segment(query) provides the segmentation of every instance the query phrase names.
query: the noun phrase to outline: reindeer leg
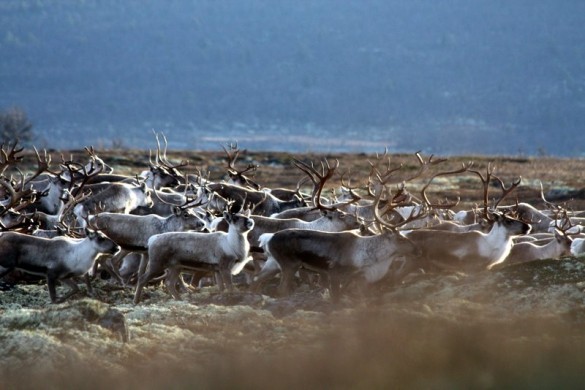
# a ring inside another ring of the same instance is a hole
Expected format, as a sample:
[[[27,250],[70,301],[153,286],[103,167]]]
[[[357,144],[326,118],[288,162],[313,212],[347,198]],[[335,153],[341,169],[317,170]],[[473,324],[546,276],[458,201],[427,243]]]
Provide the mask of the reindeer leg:
[[[223,283],[227,288],[228,292],[230,292],[230,293],[234,291],[234,289],[232,281],[232,277],[230,267],[221,267],[219,271],[220,278],[221,278]]]
[[[297,271],[300,266],[300,263],[295,263],[293,264],[289,264],[286,266],[281,266],[281,280],[278,289],[278,293],[281,297],[290,294],[290,286],[295,275]]]
[[[255,293],[259,293],[263,283],[270,278],[276,276],[280,271],[280,267],[276,261],[270,256],[265,263],[260,271],[253,278],[253,280],[250,286],[250,290]]]
[[[87,272],[84,276],[84,280],[87,288],[87,292],[89,296],[93,297],[97,296],[95,294],[95,292],[92,287],[90,277],[88,273]]]
[[[167,270],[165,281],[165,285],[172,296],[177,300],[181,300],[181,296],[177,289],[177,284],[180,280],[180,272],[178,268],[172,267]]]
[[[15,267],[13,266],[10,267],[5,269],[4,271],[0,272],[0,278],[1,278],[5,276],[9,273],[15,269]]]
[[[80,291],[78,286],[73,279],[64,279],[61,281],[68,285],[71,289],[67,294],[60,299],[59,298],[59,302],[63,302]],[[86,274],[88,278],[90,277]]]
[[[60,302],[57,300],[56,289],[56,284],[57,278],[53,276],[49,275],[47,275],[47,282],[51,303],[55,304]]]

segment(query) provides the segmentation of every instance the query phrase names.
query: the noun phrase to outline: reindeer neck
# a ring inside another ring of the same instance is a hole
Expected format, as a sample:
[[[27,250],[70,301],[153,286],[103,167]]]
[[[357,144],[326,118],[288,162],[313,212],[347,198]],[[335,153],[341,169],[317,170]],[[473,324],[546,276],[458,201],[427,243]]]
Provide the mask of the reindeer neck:
[[[249,244],[247,238],[248,232],[242,233],[237,228],[230,224],[226,238],[229,249],[239,258],[244,258],[247,254],[249,250]]]

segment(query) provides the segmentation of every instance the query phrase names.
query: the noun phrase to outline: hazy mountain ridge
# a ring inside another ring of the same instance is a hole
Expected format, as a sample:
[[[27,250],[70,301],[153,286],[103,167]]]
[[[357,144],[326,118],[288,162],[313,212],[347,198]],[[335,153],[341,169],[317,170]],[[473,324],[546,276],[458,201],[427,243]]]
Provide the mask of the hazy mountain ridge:
[[[181,139],[183,147],[216,147],[218,139],[250,140],[248,147],[303,150],[381,150],[385,145],[401,150],[424,149],[434,152],[467,153],[536,153],[540,150],[559,155],[581,155],[585,137],[582,133],[585,99],[585,30],[585,5],[578,1],[496,2],[476,3],[454,0],[439,3],[391,1],[356,1],[276,2],[259,1],[142,2],[86,1],[82,2],[8,1],[0,4],[0,107],[19,105],[29,113],[39,134],[48,144],[66,148],[97,142],[110,143],[119,138],[130,144],[151,141],[151,127]],[[315,142],[330,138],[348,139],[344,142]],[[293,140],[309,137],[308,143]]]

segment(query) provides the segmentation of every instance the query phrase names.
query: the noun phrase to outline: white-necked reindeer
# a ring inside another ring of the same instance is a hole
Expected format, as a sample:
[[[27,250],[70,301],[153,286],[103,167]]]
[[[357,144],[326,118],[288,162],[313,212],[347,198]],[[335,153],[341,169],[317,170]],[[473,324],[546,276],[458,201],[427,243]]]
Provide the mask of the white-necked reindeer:
[[[205,227],[204,221],[192,210],[175,206],[171,215],[164,217],[152,214],[148,215],[136,215],[104,212],[90,217],[89,221],[92,226],[96,227],[120,246],[124,250],[105,263],[109,271],[117,280],[122,281],[118,271],[119,261],[130,252],[138,252],[142,254],[139,270],[139,275],[143,272],[147,263],[146,253],[150,237],[157,234],[192,230],[199,231]]]
[[[101,233],[87,230],[85,238],[58,237],[50,239],[42,238],[14,232],[5,232],[0,234],[0,266],[7,268],[0,276],[1,277],[14,269],[18,269],[28,273],[46,277],[51,302],[56,303],[66,299],[78,291],[77,284],[69,278],[73,277],[86,276],[86,283],[91,294],[91,286],[87,274],[100,254],[115,254],[120,248],[111,240]],[[56,294],[56,281],[63,281],[71,287],[71,291],[59,300]]]
[[[571,233],[574,227],[568,214],[568,211],[562,207],[554,205],[550,202],[549,206],[554,206],[556,209],[554,213],[554,230],[550,239],[546,238],[542,240],[521,242],[514,244],[509,254],[502,265],[508,265],[528,262],[536,260],[553,259],[559,259],[565,256],[570,256],[573,243],[572,235],[577,235],[578,233]],[[546,233],[539,234],[546,236]],[[544,244],[540,242],[544,240]]]
[[[521,178],[515,181],[510,187],[506,188],[503,182],[497,177],[493,175],[493,168],[489,164],[485,179],[479,171],[469,170],[479,176],[484,186],[484,217],[492,228],[486,233],[479,231],[457,232],[420,229],[409,232],[405,235],[415,243],[422,252],[422,256],[411,260],[411,264],[423,269],[439,269],[461,271],[476,271],[489,269],[504,261],[513,246],[512,238],[517,235],[527,234],[531,228],[529,224],[512,216],[497,210],[498,204],[521,183]],[[493,208],[489,209],[488,191],[492,177],[499,183],[503,193]]]
[[[137,284],[134,299],[135,304],[139,303],[143,287],[154,277],[166,271],[165,284],[175,299],[181,299],[176,287],[182,270],[199,270],[216,272],[221,290],[225,284],[230,291],[232,287],[231,273],[234,266],[239,263],[244,263],[248,256],[249,246],[246,235],[255,225],[248,212],[243,214],[237,213],[224,212],[224,217],[229,225],[228,232],[199,233],[195,232],[181,232],[165,233],[153,236],[148,241],[148,254],[149,260],[145,273],[140,276]]]

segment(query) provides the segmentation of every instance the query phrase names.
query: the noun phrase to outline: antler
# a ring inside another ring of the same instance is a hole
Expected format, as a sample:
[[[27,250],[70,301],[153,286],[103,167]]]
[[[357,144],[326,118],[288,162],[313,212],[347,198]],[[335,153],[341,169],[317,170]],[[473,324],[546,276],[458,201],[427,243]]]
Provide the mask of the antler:
[[[470,169],[469,172],[476,174],[479,177],[483,184],[484,190],[483,196],[484,206],[484,217],[489,220],[492,220],[491,215],[489,208],[489,185],[492,179],[492,178],[496,179],[502,190],[502,194],[499,199],[495,201],[493,209],[495,210],[505,197],[510,194],[513,190],[517,188],[521,182],[522,178],[520,177],[516,180],[507,188],[505,186],[502,180],[498,177],[493,174],[495,167],[489,162],[486,171],[486,176],[484,177],[479,171]]]
[[[499,199],[495,202],[494,207],[494,209],[498,209],[497,208],[502,201],[507,195],[513,191],[521,184],[522,178],[520,175],[516,180],[513,181],[511,185],[507,188],[506,187],[502,180],[498,177],[494,175],[493,177],[494,177],[500,186],[502,190],[502,194]]]
[[[418,207],[413,207],[408,217],[397,223],[391,223],[385,216],[396,208],[404,204],[400,202],[395,202],[390,190],[385,183],[381,183],[382,185],[379,191],[375,195],[373,204],[374,218],[380,232],[385,228],[394,231],[400,227],[417,219],[423,218],[428,215],[428,209],[426,206]],[[383,198],[386,200],[384,206],[380,207],[380,203]],[[387,196],[383,197],[384,193]]]
[[[466,172],[474,164],[470,161],[468,164],[462,163],[462,167],[459,169],[450,171],[440,172],[435,174],[428,180],[427,184],[423,187],[421,191],[421,195],[424,201],[429,208],[444,209],[451,209],[459,204],[460,199],[458,196],[457,201],[450,203],[441,203],[435,204],[429,201],[426,192],[427,189],[435,178],[440,176],[444,176]]]
[[[0,202],[0,215],[3,215],[11,209],[18,211],[36,202],[38,196],[38,192],[31,188],[27,189],[24,188],[24,175],[22,178],[21,184],[18,189],[15,189],[13,185],[6,179],[0,177],[0,186],[4,189],[4,193],[7,199],[8,200]]]
[[[17,148],[18,142],[19,141],[15,141],[10,147],[10,142],[6,150],[3,143],[0,147],[0,174],[3,174],[6,169],[11,165],[15,165],[23,159],[23,155],[17,155],[25,149],[23,147]]]
[[[71,179],[69,186],[69,191],[75,196],[80,193],[87,182],[92,178],[98,175],[101,171],[96,170],[89,174],[88,174],[86,169],[84,165],[76,162],[70,161],[66,161],[61,164],[69,171]],[[81,183],[74,189],[77,180]],[[76,177],[81,179],[75,179]]]
[[[156,162],[156,167],[161,165],[172,173],[176,173],[175,170],[182,167],[186,166],[190,163],[186,160],[182,160],[179,164],[172,165],[168,160],[167,155],[168,141],[163,133],[157,133],[153,131],[155,136],[157,145]],[[161,153],[161,147],[159,138],[159,134],[163,138],[164,144],[164,148]]]
[[[42,158],[35,146],[33,148],[36,156],[37,164],[37,168],[30,178],[26,179],[24,185],[29,183],[44,172],[48,171],[50,164],[51,160],[51,156],[50,156],[45,149]]]
[[[342,187],[346,188],[348,191],[350,198],[350,203],[354,203],[358,202],[363,198],[357,194],[354,190],[358,189],[359,187],[351,185],[351,176],[347,182],[346,182],[344,178],[345,176],[345,172],[341,177],[341,181]]]
[[[434,155],[430,155],[428,159],[426,160],[421,156],[420,151],[416,151],[415,156],[419,164],[419,166],[415,173],[409,176],[400,179],[401,182],[409,182],[419,177],[429,169],[429,167],[439,164],[448,160],[443,158],[438,159],[434,159]],[[403,164],[401,164],[397,167],[393,168],[390,167],[390,157],[387,158],[386,169],[382,174],[378,168],[382,159],[377,155],[378,162],[375,164],[369,162],[371,166],[369,177],[376,176],[380,182],[387,183],[388,179],[392,177],[396,172],[403,168]],[[368,193],[370,196],[374,196],[375,188],[374,190],[368,185]],[[386,148],[382,157],[387,156],[387,150]]]
[[[261,188],[261,186],[243,174],[251,171],[253,175],[259,166],[257,165],[249,163],[247,167],[242,170],[236,169],[235,164],[240,152],[237,142],[228,144],[229,150],[223,144],[222,147],[225,152],[227,156],[227,172],[231,179],[235,182],[241,182],[250,187],[257,190]]]
[[[370,175],[369,179],[368,189],[374,187],[377,189],[374,195],[373,209],[375,222],[380,232],[385,228],[395,231],[400,227],[417,219],[425,217],[428,213],[428,209],[425,205],[418,207],[413,207],[408,217],[398,222],[392,224],[386,216],[398,207],[404,206],[406,202],[410,203],[411,197],[409,193],[404,188],[404,181],[401,185],[397,194],[393,194],[389,188],[388,183],[392,177],[387,170],[384,176],[376,175],[375,179],[378,183],[372,183],[374,179]],[[400,169],[392,169],[393,174]],[[384,205],[380,206],[382,201],[384,201]]]
[[[335,166],[331,167],[329,163],[326,159],[321,162],[321,172],[317,171],[314,167],[313,163],[309,164],[303,162],[297,159],[292,159],[295,166],[306,174],[313,183],[314,187],[311,199],[315,208],[322,210],[333,210],[336,208],[324,206],[321,202],[321,194],[326,183],[333,175],[339,165],[339,161],[337,159]]]
[[[75,206],[79,203],[92,195],[92,191],[87,191],[85,192],[79,192],[74,196],[70,193],[64,198],[68,198],[68,199],[57,223],[57,228],[61,228],[66,231],[68,235],[75,235],[72,231],[72,226],[66,222],[66,219]],[[74,217],[73,219],[74,223],[76,220]]]
[[[540,181],[540,196],[544,203],[546,207],[548,207],[550,211],[556,212],[560,212],[564,210],[563,206],[558,205],[549,201],[545,198],[542,181]]]

